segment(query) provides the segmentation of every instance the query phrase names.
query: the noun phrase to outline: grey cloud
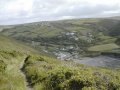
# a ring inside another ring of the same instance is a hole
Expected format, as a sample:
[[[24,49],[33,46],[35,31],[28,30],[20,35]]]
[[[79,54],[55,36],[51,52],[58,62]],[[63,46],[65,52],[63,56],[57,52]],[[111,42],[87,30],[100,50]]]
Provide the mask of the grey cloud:
[[[58,16],[56,17],[65,16],[77,16],[75,17],[79,16],[83,17],[81,16],[86,16],[93,15],[93,16],[97,14],[101,14],[105,12],[106,11],[107,12],[108,11],[112,11],[119,10],[120,8],[119,6],[113,6],[115,7],[110,6],[112,7],[108,6],[100,5],[96,6],[92,7],[94,6],[85,5],[83,6],[79,5],[81,6],[75,6],[71,9],[70,7],[67,7],[63,9],[58,13],[54,16]]]
[[[51,20],[62,19],[62,17],[68,17],[68,16],[77,18],[82,17],[93,17],[109,15],[120,15],[119,12],[120,14],[120,6],[119,2],[118,4],[111,5],[101,4],[92,5],[88,3],[80,3],[74,4],[68,3],[64,0],[31,0],[33,1],[33,5],[31,10],[29,11],[25,11],[23,7],[23,10],[21,7],[21,11],[17,12],[11,13],[7,11],[4,11],[5,5],[12,1],[12,2],[15,0],[1,0],[0,3],[0,24],[13,24],[22,23],[38,21],[43,20]],[[114,11],[113,12],[115,11],[119,13],[110,13],[110,12]]]

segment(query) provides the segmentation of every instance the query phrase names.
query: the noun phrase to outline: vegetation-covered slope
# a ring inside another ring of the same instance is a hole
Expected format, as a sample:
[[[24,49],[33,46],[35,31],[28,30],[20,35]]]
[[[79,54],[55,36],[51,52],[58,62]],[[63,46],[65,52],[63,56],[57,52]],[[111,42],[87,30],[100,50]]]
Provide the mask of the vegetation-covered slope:
[[[111,51],[119,48],[119,44],[116,42],[119,42],[120,32],[120,27],[119,29],[120,23],[120,21],[116,19],[111,18],[104,19],[106,18],[101,19],[97,18],[98,19],[94,18],[95,19],[75,19],[67,20],[43,22],[33,23],[29,24],[17,25],[10,29],[4,29],[2,32],[2,34],[12,37],[16,39],[24,42],[40,51],[43,51],[49,54],[55,55],[55,56],[59,57],[61,53],[66,53],[71,55],[68,57],[73,57],[74,59],[77,54],[77,56],[81,55],[85,56],[91,54],[93,55],[94,51],[95,50],[91,50],[93,46],[94,47],[95,47],[99,46],[101,48],[100,46],[103,45],[111,45],[110,48],[107,49],[107,51]],[[105,50],[102,50],[102,52],[106,52],[106,48]],[[97,52],[101,52],[101,50],[97,50]]]
[[[26,53],[32,51],[37,52],[35,50],[23,44],[21,43],[23,42],[19,42],[15,40],[13,40],[13,39],[9,37],[9,38],[4,36],[0,34],[0,50],[7,51],[17,51],[22,53]]]
[[[37,56],[28,56],[25,61],[25,63],[23,69],[26,74],[27,78],[28,79],[30,84],[34,89],[35,90],[119,90],[120,88],[120,75],[119,77],[120,71],[118,70],[113,70],[98,68],[89,67],[82,65],[77,64],[72,62],[67,62],[63,61],[61,62],[56,60],[52,58]]]
[[[77,64],[71,61],[61,61],[45,55],[41,55],[35,52],[37,51],[34,50],[27,46],[17,42],[15,40],[9,39],[8,38],[1,35],[0,38],[0,90],[26,90],[27,85],[26,84],[28,80],[29,84],[33,89],[34,90],[119,90],[120,88],[120,71],[118,70],[112,70],[100,68],[95,68]],[[26,74],[27,80],[27,81],[26,81],[22,73],[22,71]],[[20,69],[22,69],[23,70],[21,71]]]
[[[18,43],[15,41],[11,39],[8,39],[8,38],[1,35],[0,36],[0,90],[25,90],[25,83],[24,78],[20,72],[20,70],[22,63],[20,63],[24,61],[25,54],[28,54],[25,52],[28,52],[33,51],[34,53],[34,50],[28,47]]]

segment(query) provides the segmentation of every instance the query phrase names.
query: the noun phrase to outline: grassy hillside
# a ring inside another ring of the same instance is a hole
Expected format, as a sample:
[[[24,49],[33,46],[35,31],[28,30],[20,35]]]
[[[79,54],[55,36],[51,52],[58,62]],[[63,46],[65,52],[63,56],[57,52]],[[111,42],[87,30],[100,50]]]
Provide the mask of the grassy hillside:
[[[61,61],[54,58],[39,54],[33,49],[14,40],[8,38],[1,35],[0,38],[0,90],[26,90],[28,86],[25,84],[28,82],[30,86],[31,86],[33,90],[119,90],[120,88],[120,71],[118,70],[113,70],[101,68],[90,67],[78,64],[71,61]],[[22,73],[26,74],[27,80],[25,78]],[[22,68],[22,72],[21,70]]]
[[[2,34],[6,35],[21,41],[24,42],[40,51],[40,52],[42,51],[47,53],[51,55],[58,55],[59,53],[56,53],[59,51],[61,53],[65,53],[64,52],[73,55],[71,56],[75,56],[75,54],[85,56],[88,54],[90,54],[89,52],[89,48],[94,47],[101,45],[108,45],[112,43],[112,45],[114,45],[118,44],[118,48],[119,48],[118,39],[120,36],[120,29],[119,27],[120,21],[116,19],[110,18],[95,18],[93,19],[89,18],[87,19],[76,19],[66,20],[56,21],[52,21],[46,22],[48,21],[43,22],[29,23],[31,24],[16,25],[9,29],[4,29],[2,32]],[[111,52],[111,48],[109,49],[108,47],[107,51],[110,50]],[[112,49],[116,49],[116,47],[112,47]],[[101,51],[101,50],[97,50],[97,52],[101,52]],[[103,49],[102,52],[104,52],[104,50]],[[71,53],[72,51],[72,54]]]
[[[0,34],[0,50],[7,51],[17,51],[22,53],[26,53],[32,51],[37,52],[35,50],[27,46],[22,44],[23,43],[18,41],[11,39],[13,38],[8,37],[10,38],[4,36]]]
[[[38,52],[33,49],[25,45],[20,44],[22,43],[16,42],[16,41],[4,36],[0,35],[0,90],[26,90],[25,84],[25,80],[23,75],[21,73],[20,68],[22,68],[22,62],[24,62],[24,60],[27,55],[28,54],[32,53],[36,53]]]
[[[26,58],[25,63],[23,69],[26,74],[28,80],[31,86],[32,86],[34,90],[119,90],[120,88],[120,75],[119,77],[120,71],[118,70],[112,70],[100,68],[95,68],[82,65],[77,64],[77,63],[61,61],[58,61],[52,58],[45,57],[39,56],[31,56],[31,55]]]

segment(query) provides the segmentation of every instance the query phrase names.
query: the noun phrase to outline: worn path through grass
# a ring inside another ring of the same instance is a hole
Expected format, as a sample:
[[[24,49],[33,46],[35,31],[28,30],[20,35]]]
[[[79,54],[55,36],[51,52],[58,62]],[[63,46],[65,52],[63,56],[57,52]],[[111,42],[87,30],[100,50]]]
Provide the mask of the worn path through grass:
[[[24,65],[24,61],[27,59],[25,57],[20,64],[19,73],[20,71],[22,78],[23,76],[25,88],[27,90],[33,90],[31,86],[30,86],[25,74],[23,70],[22,69]]]

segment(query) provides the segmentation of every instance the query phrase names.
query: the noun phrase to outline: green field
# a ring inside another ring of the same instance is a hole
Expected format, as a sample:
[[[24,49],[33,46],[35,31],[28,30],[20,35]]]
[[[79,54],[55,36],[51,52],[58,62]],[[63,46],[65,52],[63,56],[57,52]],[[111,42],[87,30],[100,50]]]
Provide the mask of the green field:
[[[119,46],[113,43],[108,44],[100,45],[93,46],[87,49],[90,51],[101,51],[99,52],[106,51],[110,51],[111,50],[120,48]]]
[[[112,18],[113,19],[107,18],[89,18],[87,19],[76,19],[66,20],[54,21],[50,21],[31,23],[18,25],[14,25],[10,28],[4,28],[2,32],[0,32],[4,35],[9,36],[13,38],[21,41],[25,43],[30,46],[34,47],[41,52],[45,52],[43,51],[47,50],[49,54],[50,52],[52,55],[54,51],[55,53],[57,48],[61,49],[71,46],[75,47],[74,48],[73,52],[77,47],[77,54],[78,52],[81,56],[82,55],[90,51],[92,51],[91,48],[93,48],[93,52],[94,51],[100,51],[100,50],[94,50],[95,49],[98,47],[99,48],[99,45],[104,45],[100,47],[101,50],[102,51],[101,47],[105,47],[106,49],[105,50],[117,48],[117,47],[118,46],[113,44],[118,44],[118,39],[120,34],[120,30],[119,27],[120,21]],[[105,44],[111,44],[109,43],[114,43],[110,45],[108,45],[107,49],[105,46],[107,45]],[[70,35],[67,33],[74,33],[74,35]],[[69,51],[68,49],[67,51]]]

